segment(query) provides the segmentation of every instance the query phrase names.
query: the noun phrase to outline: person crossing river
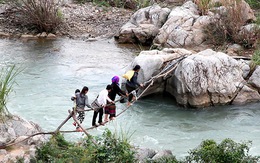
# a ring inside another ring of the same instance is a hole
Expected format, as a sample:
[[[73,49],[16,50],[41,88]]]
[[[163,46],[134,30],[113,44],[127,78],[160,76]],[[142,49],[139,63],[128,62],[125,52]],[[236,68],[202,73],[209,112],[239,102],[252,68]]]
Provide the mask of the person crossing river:
[[[122,90],[120,89],[119,84],[119,78],[118,76],[114,76],[111,80],[112,80],[112,85],[111,83],[112,89],[108,94],[108,96],[112,101],[116,101],[115,100],[117,93],[120,96],[128,96],[128,94]],[[114,120],[116,116],[116,107],[115,103],[110,103],[110,105],[105,107],[105,116],[104,120],[105,122],[108,121],[108,115],[110,115],[109,119],[112,120]]]
[[[88,96],[85,94],[87,94],[89,89],[88,88],[87,86],[84,86],[81,91],[80,93],[76,93],[75,95],[76,101],[76,110],[78,114],[77,120],[78,119],[80,123],[81,124],[84,120],[85,117],[85,113],[84,109],[86,105],[88,108],[92,108],[89,103],[88,100]],[[78,125],[77,126],[75,121],[73,124],[73,125],[77,127],[76,128],[77,131],[81,132],[82,130]]]

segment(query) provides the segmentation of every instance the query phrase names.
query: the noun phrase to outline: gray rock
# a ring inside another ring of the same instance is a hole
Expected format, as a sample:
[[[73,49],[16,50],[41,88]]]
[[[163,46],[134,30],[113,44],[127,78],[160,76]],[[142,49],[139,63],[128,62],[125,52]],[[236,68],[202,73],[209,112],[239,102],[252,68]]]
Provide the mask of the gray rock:
[[[137,149],[137,151],[136,156],[135,156],[139,163],[143,163],[144,162],[148,159],[150,159],[156,154],[155,150],[146,148],[141,148]]]
[[[154,160],[155,160],[159,159],[163,157],[172,157],[173,155],[171,151],[172,150],[161,150],[163,151],[159,151],[158,153],[155,154],[157,155],[153,155],[155,156],[151,158]]]

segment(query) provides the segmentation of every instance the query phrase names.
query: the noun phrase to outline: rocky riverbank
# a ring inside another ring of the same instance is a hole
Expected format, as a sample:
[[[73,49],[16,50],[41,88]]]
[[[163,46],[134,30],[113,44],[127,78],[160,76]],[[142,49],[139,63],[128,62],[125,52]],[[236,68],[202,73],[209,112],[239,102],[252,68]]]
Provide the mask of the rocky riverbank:
[[[119,28],[123,26],[129,19],[134,12],[133,10],[123,9],[124,8],[106,7],[100,7],[95,5],[91,3],[79,4],[71,3],[61,5],[60,10],[62,11],[63,21],[64,23],[57,27],[57,31],[54,34],[57,36],[65,36],[71,38],[77,39],[100,38],[104,38],[104,37],[108,38],[114,36],[118,32]],[[36,34],[35,31],[30,31],[25,28],[19,28],[13,25],[9,20],[4,17],[5,10],[9,7],[6,5],[0,5],[0,36],[5,37],[19,37],[23,34],[29,35]]]

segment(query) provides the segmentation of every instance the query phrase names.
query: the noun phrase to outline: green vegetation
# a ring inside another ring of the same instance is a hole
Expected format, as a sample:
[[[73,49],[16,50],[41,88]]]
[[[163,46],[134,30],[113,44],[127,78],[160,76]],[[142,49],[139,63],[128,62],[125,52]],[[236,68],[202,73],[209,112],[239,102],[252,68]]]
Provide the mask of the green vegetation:
[[[241,45],[245,47],[246,48],[250,48],[255,47],[255,45],[259,38],[260,34],[260,29],[258,28],[253,28],[254,32],[250,32],[246,30],[245,31],[241,31],[241,27],[245,25],[246,21],[245,23],[242,16],[243,10],[242,0],[232,0],[228,1],[220,0],[221,4],[226,8],[226,12],[220,12],[220,10],[215,11],[217,15],[220,15],[220,17],[216,17],[211,19],[211,23],[204,27],[205,39],[209,42],[207,43],[211,43],[216,46],[220,46],[231,43],[236,43]],[[257,18],[256,25],[258,21],[259,23],[259,16],[257,16]]]
[[[252,57],[252,62],[253,60],[254,65],[260,65],[260,49],[257,49],[254,53]]]
[[[0,4],[4,4],[5,2],[5,0],[0,0]]]
[[[146,7],[150,5],[150,1],[148,0],[134,0],[130,1],[124,0],[77,0],[78,3],[81,3],[92,2],[97,5],[99,6],[103,6],[107,7],[111,6],[112,7],[125,8],[134,9],[138,9]]]
[[[37,149],[37,155],[35,159],[38,162],[95,162],[99,163],[106,162],[111,162],[115,163],[128,162],[128,163],[135,162],[134,156],[135,152],[134,153],[133,148],[129,143],[129,137],[122,135],[118,135],[106,129],[102,136],[98,137],[87,138],[83,139],[80,143],[76,144],[71,143],[66,141],[62,135],[60,134],[52,137],[49,142],[43,145],[41,148]],[[99,146],[95,146],[92,142],[91,139],[95,139]]]
[[[198,7],[201,13],[201,15],[206,15],[207,14],[210,7],[210,4],[211,0],[194,0],[194,2]]]
[[[112,163],[132,163],[137,162],[134,156],[135,155],[134,148],[130,145],[129,141],[129,137],[122,134],[116,134],[106,129],[102,136],[89,138],[85,138],[78,143],[67,142],[61,134],[58,134],[52,137],[49,142],[45,143],[42,147],[38,148],[36,152],[36,158],[32,159],[31,162],[43,163],[44,162],[54,162],[52,163],[65,162],[75,163],[82,162],[90,162],[101,163],[105,162]],[[243,163],[256,163],[260,160],[260,156],[252,156],[248,154],[251,142],[241,143],[237,143],[230,139],[225,139],[219,145],[213,140],[206,140],[202,142],[200,146],[190,151],[188,156],[181,160],[177,160],[175,156],[165,156],[155,160],[146,160],[146,163],[181,163],[194,162],[206,163],[210,162],[215,163],[232,163],[236,162]],[[94,140],[98,143],[98,147],[92,143],[91,139],[96,139]]]
[[[245,0],[250,6],[251,7],[255,9],[260,9],[260,1],[258,0]]]
[[[215,163],[257,163],[260,159],[259,155],[254,157],[248,154],[249,150],[249,146],[251,145],[251,142],[241,143],[237,143],[230,139],[225,139],[219,144],[218,144],[213,140],[207,140],[203,141],[199,147],[190,151],[189,154],[190,155],[186,158],[186,162],[191,162],[210,163],[208,162]]]
[[[57,27],[62,23],[62,15],[58,8],[58,5],[55,0],[39,0],[41,1],[35,0],[21,0],[17,1],[13,1],[12,3],[12,7],[6,14],[6,15],[11,21],[13,23],[19,27],[25,27],[30,30],[36,30],[37,33],[42,32],[55,32]]]
[[[19,71],[15,69],[15,67],[14,65],[6,68],[2,68],[0,75],[0,119],[4,121],[6,117],[10,115],[10,114],[6,106],[7,99],[9,94],[12,91],[12,87],[15,82],[14,83],[14,78],[18,75]]]

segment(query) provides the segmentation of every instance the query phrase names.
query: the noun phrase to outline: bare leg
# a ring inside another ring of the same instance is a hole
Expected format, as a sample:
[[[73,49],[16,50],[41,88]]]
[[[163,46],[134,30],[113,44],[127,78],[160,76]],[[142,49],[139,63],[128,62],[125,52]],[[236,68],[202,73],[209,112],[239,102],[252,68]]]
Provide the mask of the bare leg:
[[[109,121],[108,120],[108,114],[105,114],[104,121],[105,122]]]

